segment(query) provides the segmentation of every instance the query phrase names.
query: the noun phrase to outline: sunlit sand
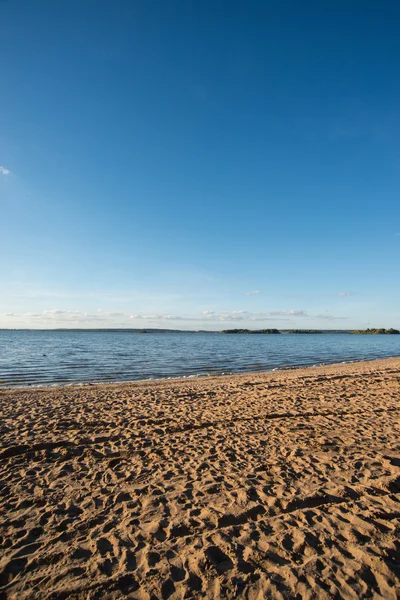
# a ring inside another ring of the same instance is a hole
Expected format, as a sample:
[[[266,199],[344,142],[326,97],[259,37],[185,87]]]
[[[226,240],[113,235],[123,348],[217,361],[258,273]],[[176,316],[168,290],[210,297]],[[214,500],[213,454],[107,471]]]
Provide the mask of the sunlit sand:
[[[379,361],[288,371],[187,380],[0,391],[2,483],[0,505],[0,597],[13,599],[172,598],[397,598],[399,593],[400,441],[400,358]]]

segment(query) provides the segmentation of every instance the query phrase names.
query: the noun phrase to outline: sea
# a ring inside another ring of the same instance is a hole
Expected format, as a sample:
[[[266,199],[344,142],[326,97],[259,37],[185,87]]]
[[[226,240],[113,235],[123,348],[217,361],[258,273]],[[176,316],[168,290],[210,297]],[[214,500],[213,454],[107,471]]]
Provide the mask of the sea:
[[[121,331],[74,331],[0,330],[0,387],[12,387],[66,385],[81,383],[114,382],[176,378],[187,378],[238,373],[247,373],[335,363],[348,363],[358,361],[400,356],[400,335],[314,334],[231,334],[209,333],[144,333]]]

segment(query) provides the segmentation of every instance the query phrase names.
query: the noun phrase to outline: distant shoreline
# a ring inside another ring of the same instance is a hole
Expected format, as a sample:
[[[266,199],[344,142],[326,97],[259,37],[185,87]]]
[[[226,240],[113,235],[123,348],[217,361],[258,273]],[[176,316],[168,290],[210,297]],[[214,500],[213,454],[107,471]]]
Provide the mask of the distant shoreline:
[[[296,335],[301,334],[305,335],[322,334],[328,335],[333,334],[372,335],[392,333],[399,333],[399,330],[381,329],[366,330],[344,329],[335,330],[289,329],[261,330],[238,329],[226,330],[185,330],[148,328],[144,329],[130,328],[56,328],[52,329],[30,328],[0,328],[0,332],[76,332],[81,333],[85,332],[98,333],[124,333],[147,334],[167,334],[171,333],[188,334],[237,334],[268,335],[291,334]]]

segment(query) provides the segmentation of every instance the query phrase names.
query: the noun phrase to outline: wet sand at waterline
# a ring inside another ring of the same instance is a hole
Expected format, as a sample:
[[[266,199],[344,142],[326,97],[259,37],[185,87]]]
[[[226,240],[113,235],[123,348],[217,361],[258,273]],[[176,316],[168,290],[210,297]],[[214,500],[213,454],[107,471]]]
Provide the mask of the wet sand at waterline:
[[[130,598],[134,599],[229,598],[398,598],[400,594],[400,358],[288,371],[209,378],[106,385],[0,390],[1,443],[0,534],[0,597],[20,600]]]

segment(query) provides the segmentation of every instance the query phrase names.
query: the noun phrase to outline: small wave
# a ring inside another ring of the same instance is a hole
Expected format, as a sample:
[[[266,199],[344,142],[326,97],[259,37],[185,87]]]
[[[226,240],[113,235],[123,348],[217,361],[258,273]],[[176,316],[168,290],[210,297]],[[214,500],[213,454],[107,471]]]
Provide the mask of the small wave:
[[[47,353],[47,360],[37,360],[38,335],[41,349],[43,333],[5,332],[0,331],[0,344],[9,349],[11,339],[13,349],[0,356],[0,388],[50,387],[128,383],[141,381],[188,380],[211,376],[215,377],[238,373],[269,372],[313,367],[336,363],[347,364],[380,358],[400,356],[400,336],[387,336],[383,339],[339,335],[313,336],[275,336],[273,340],[267,336],[193,336],[174,334],[174,343],[172,348],[170,336],[120,336],[117,350],[109,341],[109,335],[97,332],[92,335],[85,333],[86,345],[71,347],[65,335],[59,332],[46,333],[48,346],[42,350]]]

